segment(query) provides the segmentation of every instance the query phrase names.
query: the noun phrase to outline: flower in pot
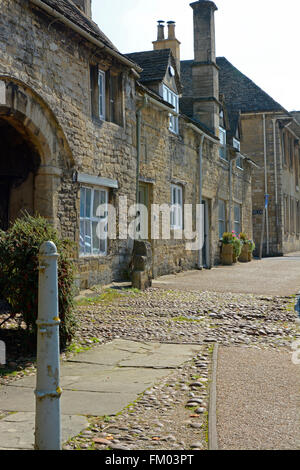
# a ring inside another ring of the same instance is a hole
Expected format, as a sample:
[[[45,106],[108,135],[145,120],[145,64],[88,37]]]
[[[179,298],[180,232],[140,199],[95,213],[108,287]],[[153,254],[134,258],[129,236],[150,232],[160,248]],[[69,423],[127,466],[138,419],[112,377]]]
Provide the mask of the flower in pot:
[[[236,263],[238,259],[241,254],[243,243],[238,236],[234,233],[233,234],[233,262]]]
[[[249,241],[248,237],[245,233],[241,233],[239,237],[242,243],[242,247],[241,252],[239,257],[239,261],[242,262],[249,262],[249,250],[250,252]]]
[[[221,261],[223,265],[232,265],[233,263],[233,240],[234,238],[232,233],[226,232],[222,235],[221,242],[222,246],[221,253]]]
[[[253,253],[256,247],[255,243],[251,240],[248,240],[248,260],[251,261],[253,257]]]

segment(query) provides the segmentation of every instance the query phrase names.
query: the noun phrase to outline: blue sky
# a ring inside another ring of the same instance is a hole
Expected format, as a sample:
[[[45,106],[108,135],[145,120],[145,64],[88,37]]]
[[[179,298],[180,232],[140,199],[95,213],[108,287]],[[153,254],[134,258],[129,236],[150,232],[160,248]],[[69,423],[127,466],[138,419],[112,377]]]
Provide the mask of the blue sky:
[[[240,70],[260,86],[276,100],[289,110],[300,110],[300,73],[299,42],[300,0],[215,0],[218,7],[216,14],[216,24],[217,56],[224,56]],[[181,53],[182,59],[193,59],[193,12],[189,5],[190,1],[182,0],[93,0],[93,19],[121,52],[125,53],[152,49],[152,41],[156,39],[156,28],[157,20],[176,21],[176,31],[177,37],[181,42]]]

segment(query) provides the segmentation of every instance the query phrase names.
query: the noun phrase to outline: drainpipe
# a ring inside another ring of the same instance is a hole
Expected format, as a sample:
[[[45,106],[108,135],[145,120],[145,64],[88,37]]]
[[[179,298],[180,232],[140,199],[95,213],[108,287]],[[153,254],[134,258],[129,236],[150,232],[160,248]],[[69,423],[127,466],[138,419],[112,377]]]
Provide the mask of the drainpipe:
[[[268,194],[268,188],[267,157],[267,152],[266,131],[266,116],[267,115],[263,114],[263,126],[264,146],[264,162],[265,182],[265,200],[264,202],[266,222],[267,242],[267,255],[269,255],[269,214],[268,207],[265,207],[266,198]],[[262,239],[263,241],[263,237],[262,235]]]
[[[232,232],[232,192],[233,166],[233,160],[236,160],[234,159],[232,160],[230,160],[229,165],[229,232]]]
[[[204,133],[201,137],[199,149],[199,200],[200,208],[202,204],[203,184],[203,146],[205,137]],[[203,269],[203,255],[202,248],[200,245],[198,255],[198,269],[201,270]],[[204,238],[205,236],[202,229],[202,224],[199,224],[199,242],[201,239],[203,234]],[[204,216],[205,218],[205,213]]]
[[[233,196],[233,190],[232,186],[233,176],[233,162],[237,160],[239,157],[243,158],[239,152],[235,157],[230,160],[229,165],[229,232],[233,231],[232,230],[232,214]]]
[[[145,96],[142,104],[138,107],[136,115],[137,123],[137,131],[136,129],[137,137],[137,157],[136,178],[136,202],[138,205],[139,193],[139,180],[140,168],[141,148],[141,125],[142,121],[141,112],[144,107],[148,104],[148,98]]]
[[[274,168],[275,188],[275,206],[276,226],[276,243],[278,248],[279,242],[279,235],[278,231],[279,227],[279,222],[278,191],[278,184],[277,163],[277,152],[276,133],[276,129],[277,119],[273,119],[272,121],[273,125],[273,134],[274,154]]]

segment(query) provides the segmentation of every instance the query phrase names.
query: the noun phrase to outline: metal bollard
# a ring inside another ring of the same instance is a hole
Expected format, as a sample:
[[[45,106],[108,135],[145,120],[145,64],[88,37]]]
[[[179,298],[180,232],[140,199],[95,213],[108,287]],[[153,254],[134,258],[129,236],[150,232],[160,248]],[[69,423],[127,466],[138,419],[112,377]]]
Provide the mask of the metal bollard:
[[[35,441],[35,450],[61,450],[61,426],[60,399],[62,392],[60,385],[60,362],[59,339],[59,327],[60,321],[58,315],[58,278],[57,269],[58,255],[56,245],[50,241],[42,244],[39,254],[39,283],[37,333],[37,377],[35,394],[36,400]]]

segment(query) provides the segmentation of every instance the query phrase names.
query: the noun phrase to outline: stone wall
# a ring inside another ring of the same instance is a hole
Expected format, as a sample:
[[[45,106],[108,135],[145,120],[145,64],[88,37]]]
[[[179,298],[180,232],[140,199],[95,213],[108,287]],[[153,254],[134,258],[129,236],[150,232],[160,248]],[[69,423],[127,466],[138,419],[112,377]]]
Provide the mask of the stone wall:
[[[284,201],[285,197],[294,199],[295,209],[294,217],[296,222],[297,217],[296,206],[300,199],[299,187],[298,190],[295,183],[295,165],[291,168],[284,164],[282,138],[282,131],[276,122],[276,168],[274,157],[274,133],[273,120],[279,117],[275,114],[266,114],[266,149],[267,171],[267,192],[269,196],[268,221],[269,245],[269,253],[272,256],[300,250],[300,239],[295,226],[295,230],[291,230],[285,224],[285,212]],[[254,240],[259,252],[261,237],[265,190],[264,134],[263,119],[263,113],[250,116],[242,116],[243,139],[242,144],[242,152],[250,156],[257,164],[260,168],[255,168],[253,175],[252,184],[253,220]],[[263,254],[267,255],[267,242],[266,237],[267,231],[265,231],[263,247]],[[276,186],[277,188],[277,205],[276,202]]]
[[[118,181],[118,189],[109,189],[109,200],[118,210],[120,197],[127,196],[129,206],[135,202],[137,161],[136,138],[136,99],[135,78],[129,69],[76,34],[62,24],[27,2],[14,0],[13,12],[10,0],[2,0],[0,24],[0,119],[9,122],[33,145],[40,157],[41,163],[33,179],[33,210],[48,218],[59,230],[62,236],[74,241],[74,255],[78,268],[78,286],[85,287],[123,278],[129,274],[133,244],[131,240],[109,240],[107,256],[97,256],[83,257],[79,255],[80,216],[80,185],[75,176],[79,173]],[[199,168],[198,149],[201,136],[187,126],[185,119],[180,119],[180,131],[178,136],[171,133],[168,128],[168,113],[149,105],[142,112],[142,154],[140,181],[149,186],[150,202],[158,204],[171,203],[171,183],[182,184],[185,203],[195,205],[199,199]],[[211,266],[219,260],[218,233],[218,200],[221,196],[229,205],[229,164],[220,160],[217,145],[205,139],[203,151],[203,197],[208,202],[208,265]],[[120,99],[123,104],[123,126],[93,119],[91,105],[90,65],[97,63],[106,68],[112,68],[122,74],[122,90]],[[153,272],[154,276],[196,267],[198,252],[186,251],[185,240],[153,240]],[[243,205],[243,230],[251,233],[250,169],[246,166],[244,171],[234,169],[233,188],[234,199]]]

